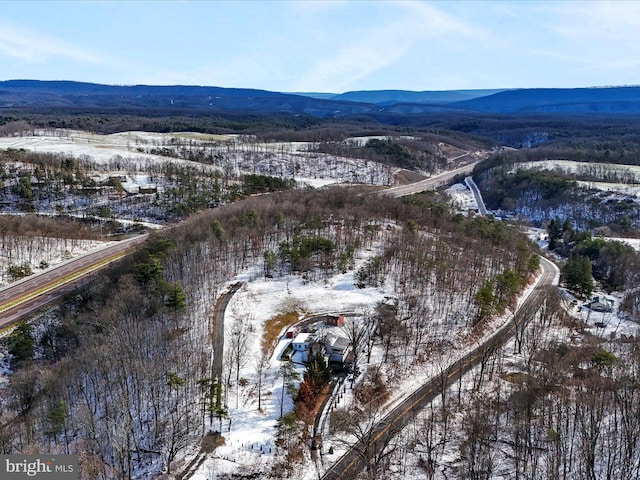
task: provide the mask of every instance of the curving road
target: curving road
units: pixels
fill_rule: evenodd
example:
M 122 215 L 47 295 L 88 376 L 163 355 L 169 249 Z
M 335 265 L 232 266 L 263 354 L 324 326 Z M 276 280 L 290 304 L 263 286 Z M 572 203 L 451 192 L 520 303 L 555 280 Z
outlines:
M 472 172 L 475 166 L 480 162 L 478 161 L 429 178 L 415 183 L 390 188 L 380 191 L 379 193 L 386 196 L 399 197 L 421 192 L 427 190 L 433 190 L 439 187 L 450 183 L 457 176 L 462 175 L 466 175 Z M 456 159 L 469 155 L 469 153 L 456 157 Z
M 528 320 L 523 312 L 531 311 L 532 307 L 542 302 L 548 288 L 556 282 L 558 268 L 550 261 L 540 256 L 542 273 L 535 287 L 519 307 L 514 316 L 513 320 L 497 330 L 493 336 L 457 361 L 443 372 L 422 386 L 386 415 L 373 429 L 372 434 L 365 436 L 372 439 L 369 443 L 369 448 L 361 442 L 352 447 L 330 468 L 323 475 L 322 480 L 350 480 L 366 467 L 366 461 L 358 452 L 370 451 L 371 458 L 383 448 L 394 435 L 442 392 L 443 387 L 452 383 L 477 365 L 493 351 L 504 344 L 515 332 L 517 327 Z
M 87 276 L 106 266 L 110 263 L 125 256 L 147 239 L 148 233 L 109 245 L 101 249 L 74 259 L 35 275 L 27 277 L 0 289 L 0 330 L 16 322 L 22 317 L 32 314 L 59 299 L 67 292 L 86 281 Z

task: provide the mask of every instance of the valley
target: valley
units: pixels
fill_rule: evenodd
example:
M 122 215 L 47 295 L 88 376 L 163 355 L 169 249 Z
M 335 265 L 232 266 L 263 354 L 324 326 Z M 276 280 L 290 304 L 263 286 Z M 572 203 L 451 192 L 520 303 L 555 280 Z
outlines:
M 637 393 L 628 379 L 633 375 L 638 314 L 638 253 L 629 245 L 637 235 L 634 143 L 619 147 L 628 163 L 599 161 L 605 145 L 593 145 L 594 157 L 580 162 L 565 155 L 573 148 L 549 136 L 543 144 L 509 149 L 494 140 L 447 129 L 375 127 L 321 120 L 296 132 L 271 126 L 268 132 L 150 132 L 125 130 L 107 134 L 35 126 L 1 136 L 3 277 L 8 285 L 85 251 L 144 232 L 149 238 L 135 251 L 62 293 L 48 309 L 26 317 L 3 336 L 0 444 L 7 452 L 35 447 L 53 452 L 79 452 L 82 478 L 240 479 L 245 478 L 509 478 L 536 468 L 547 479 L 562 467 L 576 480 L 588 472 L 598 475 L 618 461 L 631 473 L 633 454 L 617 457 L 601 443 L 591 464 L 579 451 L 575 433 L 592 431 L 576 420 L 578 412 L 590 412 L 595 398 L 600 401 L 602 436 L 628 450 L 633 424 L 620 429 L 610 419 L 629 412 L 614 400 L 621 387 L 630 400 Z M 314 321 L 309 344 L 286 332 L 316 316 L 344 317 L 344 325 L 333 329 Z M 330 336 L 340 337 L 350 347 L 329 370 Z M 224 311 L 221 347 L 217 310 L 220 297 L 237 284 Z M 294 354 L 298 347 L 319 353 L 302 361 Z M 385 416 L 393 410 L 413 413 L 402 421 Z M 478 213 L 478 191 L 489 209 Z M 611 310 L 594 311 L 596 297 Z M 546 360 L 562 357 L 566 370 Z M 570 454 L 555 448 L 572 443 Z M 561 402 L 565 410 L 554 410 L 551 402 Z

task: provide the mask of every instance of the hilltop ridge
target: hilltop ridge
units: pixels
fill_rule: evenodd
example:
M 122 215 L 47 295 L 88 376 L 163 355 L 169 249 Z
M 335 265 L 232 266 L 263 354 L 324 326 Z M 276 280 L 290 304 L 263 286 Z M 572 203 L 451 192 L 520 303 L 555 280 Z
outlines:
M 330 118 L 360 115 L 377 117 L 390 114 L 397 116 L 438 112 L 473 112 L 506 114 L 573 113 L 640 114 L 640 87 L 634 86 L 563 89 L 558 88 L 491 90 L 414 91 L 398 90 L 355 91 L 338 94 L 322 93 L 286 93 L 254 89 L 185 85 L 108 85 L 68 81 L 8 80 L 0 82 L 0 109 L 44 107 L 54 108 L 75 107 L 94 109 L 127 108 L 152 110 L 161 109 L 187 110 L 200 113 L 227 111 L 251 113 L 285 113 Z

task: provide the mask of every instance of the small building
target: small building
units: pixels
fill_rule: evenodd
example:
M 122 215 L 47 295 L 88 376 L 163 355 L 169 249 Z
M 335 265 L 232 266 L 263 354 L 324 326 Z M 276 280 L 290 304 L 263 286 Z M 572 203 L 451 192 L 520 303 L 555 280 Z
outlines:
M 300 328 L 298 327 L 292 327 L 288 329 L 285 334 L 285 338 L 292 339 L 296 337 L 300 332 Z
M 592 310 L 598 312 L 612 312 L 614 304 L 614 300 L 607 298 L 603 296 L 596 296 L 591 299 L 588 303 L 588 307 Z
M 335 326 L 340 327 L 344 326 L 344 316 L 342 315 L 327 315 L 324 320 L 327 325 Z

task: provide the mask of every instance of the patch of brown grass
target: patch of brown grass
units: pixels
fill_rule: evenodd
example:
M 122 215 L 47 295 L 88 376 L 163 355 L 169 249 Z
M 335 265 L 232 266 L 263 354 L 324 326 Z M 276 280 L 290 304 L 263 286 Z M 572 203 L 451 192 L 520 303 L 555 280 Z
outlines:
M 264 326 L 264 332 L 262 340 L 262 352 L 267 353 L 275 343 L 280 333 L 284 327 L 297 322 L 298 320 L 298 312 L 292 311 L 293 312 L 281 313 L 267 320 Z
M 212 453 L 216 448 L 225 444 L 225 439 L 218 433 L 209 433 L 202 439 L 201 446 L 201 452 Z
M 505 373 L 499 376 L 505 381 L 516 384 L 524 384 L 529 377 L 526 373 L 520 372 L 514 372 L 512 373 Z

